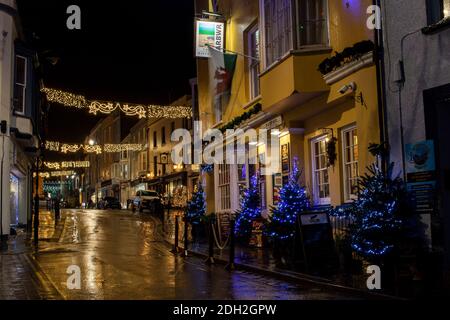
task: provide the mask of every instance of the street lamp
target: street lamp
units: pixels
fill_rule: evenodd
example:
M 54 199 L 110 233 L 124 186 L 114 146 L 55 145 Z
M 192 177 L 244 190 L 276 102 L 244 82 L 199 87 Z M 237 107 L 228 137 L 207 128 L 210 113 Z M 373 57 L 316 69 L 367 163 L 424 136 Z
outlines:
M 90 146 L 94 146 L 95 145 L 95 141 L 93 139 L 89 139 L 88 143 Z

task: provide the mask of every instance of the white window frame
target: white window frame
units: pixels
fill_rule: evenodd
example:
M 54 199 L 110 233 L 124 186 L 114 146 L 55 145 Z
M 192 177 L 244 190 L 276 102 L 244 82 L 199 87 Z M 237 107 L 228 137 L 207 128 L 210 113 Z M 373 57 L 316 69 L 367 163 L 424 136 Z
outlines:
M 15 106 L 13 107 L 16 114 L 23 115 L 25 114 L 26 98 L 27 79 L 28 73 L 27 75 L 28 61 L 27 57 L 20 55 L 16 54 L 18 55 L 15 55 L 14 64 L 15 75 L 14 80 L 14 85 L 17 86 L 17 85 L 22 86 L 23 101 L 22 102 L 22 109 L 21 111 L 17 111 Z M 16 59 L 18 58 L 23 59 L 24 61 L 24 83 L 18 83 L 17 80 L 17 76 L 16 72 L 17 70 L 16 65 L 17 67 Z M 14 91 L 15 93 L 15 89 L 14 87 Z
M 217 211 L 222 213 L 225 212 L 229 212 L 232 210 L 231 187 L 231 165 L 227 164 L 219 164 L 215 166 L 217 171 L 217 199 L 216 203 L 217 207 Z
M 352 158 L 350 162 L 346 162 L 346 149 L 355 147 L 353 146 L 358 146 L 359 141 L 354 145 L 352 141 L 350 146 L 347 146 L 346 143 L 345 135 L 350 132 L 356 130 L 356 135 L 358 138 L 357 131 L 357 126 L 354 124 L 341 129 L 341 134 L 342 156 L 342 165 L 343 179 L 344 201 L 347 202 L 351 202 L 357 199 L 357 195 L 351 194 L 351 190 L 349 190 L 348 181 L 349 179 L 346 168 L 348 165 L 352 166 L 356 164 L 357 166 L 357 174 L 356 178 L 360 177 L 359 176 L 359 148 L 358 151 L 358 159 L 356 160 L 353 158 L 355 153 L 351 152 L 351 158 Z
M 320 198 L 316 176 L 317 169 L 316 164 L 315 144 L 319 142 L 325 141 L 328 136 L 329 135 L 321 135 L 311 140 L 311 154 L 312 182 L 312 187 L 314 204 L 317 205 L 329 205 L 331 204 L 331 200 L 330 195 L 328 197 L 324 198 Z M 328 178 L 329 192 L 331 191 L 330 184 L 330 176 L 328 171 Z M 319 169 L 324 171 L 329 169 L 327 165 L 325 169 Z
M 248 64 L 250 95 L 250 102 L 257 98 L 260 94 L 260 82 L 259 77 L 260 71 L 261 49 L 261 36 L 260 27 L 257 22 L 247 33 L 248 53 L 252 58 L 248 58 Z M 253 40 L 252 42 L 253 37 L 258 31 L 258 43 L 256 44 L 258 47 L 259 57 L 253 56 L 255 46 L 254 45 Z M 256 92 L 255 88 L 256 84 L 258 86 L 258 90 Z M 253 81 L 257 78 L 257 84 Z M 256 75 L 254 74 L 256 70 Z

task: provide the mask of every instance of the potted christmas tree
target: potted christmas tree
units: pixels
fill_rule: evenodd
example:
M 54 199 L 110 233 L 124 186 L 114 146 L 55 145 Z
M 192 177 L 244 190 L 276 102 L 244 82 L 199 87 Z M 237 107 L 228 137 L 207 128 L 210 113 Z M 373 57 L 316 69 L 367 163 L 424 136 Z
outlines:
M 237 240 L 243 244 L 248 245 L 251 237 L 252 233 L 253 222 L 261 218 L 260 197 L 258 187 L 258 179 L 256 174 L 250 180 L 249 187 L 245 189 L 242 197 L 240 203 L 240 209 L 236 212 L 235 235 Z
M 300 184 L 301 171 L 298 168 L 298 160 L 295 158 L 292 172 L 289 177 L 288 183 L 283 186 L 280 191 L 280 199 L 277 207 L 273 207 L 271 211 L 271 216 L 266 226 L 266 233 L 273 243 L 275 255 L 279 258 L 282 264 L 286 264 L 293 254 L 293 249 L 294 241 L 298 235 L 299 229 L 297 223 L 298 216 L 303 212 L 310 208 L 310 201 L 305 187 Z

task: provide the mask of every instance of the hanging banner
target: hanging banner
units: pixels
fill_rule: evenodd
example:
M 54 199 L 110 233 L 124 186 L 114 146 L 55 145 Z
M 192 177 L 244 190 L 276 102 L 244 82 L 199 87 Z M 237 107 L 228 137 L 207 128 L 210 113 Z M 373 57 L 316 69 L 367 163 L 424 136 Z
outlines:
M 435 204 L 436 173 L 435 156 L 434 141 L 428 140 L 411 144 L 407 144 L 405 148 L 406 170 L 408 191 L 411 195 L 411 202 L 417 214 L 429 214 L 434 212 Z
M 224 47 L 224 36 L 225 26 L 223 22 L 208 21 L 202 20 L 196 20 L 196 34 L 195 53 L 196 57 L 201 58 L 208 58 L 211 56 L 209 51 L 209 47 L 213 47 L 220 51 L 222 51 Z

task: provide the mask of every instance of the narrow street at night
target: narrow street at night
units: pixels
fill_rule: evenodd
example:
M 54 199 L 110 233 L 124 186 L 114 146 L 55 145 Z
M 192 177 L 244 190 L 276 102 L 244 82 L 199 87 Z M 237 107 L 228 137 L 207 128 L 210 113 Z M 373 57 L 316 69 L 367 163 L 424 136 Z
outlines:
M 331 289 L 324 290 L 307 283 L 297 283 L 284 281 L 243 271 L 227 272 L 222 264 L 211 266 L 204 264 L 204 259 L 193 257 L 183 258 L 170 253 L 171 247 L 162 239 L 160 222 L 151 216 L 122 211 L 84 210 L 66 210 L 61 222 L 64 226 L 55 237 L 52 231 L 47 233 L 49 241 L 41 241 L 38 251 L 27 254 L 43 276 L 45 286 L 54 288 L 59 296 L 44 296 L 40 298 L 51 298 L 83 300 L 99 299 L 112 300 L 182 299 L 205 300 L 215 299 L 224 300 L 234 299 L 239 300 L 248 300 L 359 299 L 358 295 L 344 294 Z M 67 268 L 72 265 L 80 266 L 82 278 L 81 290 L 69 290 L 66 283 L 68 278 Z M 43 225 L 43 229 L 53 230 L 53 219 L 42 219 L 50 226 Z
M 402 303 L 450 298 L 450 0 L 131 0 L 114 2 L 98 0 L 0 0 L 0 317 L 4 310 L 33 312 L 62 305 L 63 313 L 53 312 L 63 318 L 73 310 L 89 313 L 83 306 L 107 309 L 128 320 L 142 307 L 148 315 L 170 320 L 255 318 L 286 319 L 303 316 L 304 307 L 320 313 L 355 315 L 363 319 L 377 307 L 391 304 L 412 312 L 413 308 Z M 31 308 L 3 307 L 2 303 L 36 306 Z

